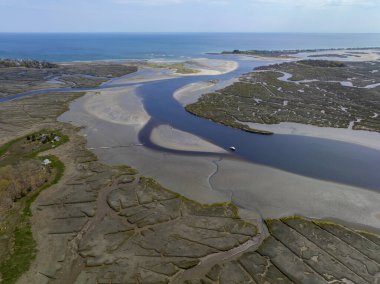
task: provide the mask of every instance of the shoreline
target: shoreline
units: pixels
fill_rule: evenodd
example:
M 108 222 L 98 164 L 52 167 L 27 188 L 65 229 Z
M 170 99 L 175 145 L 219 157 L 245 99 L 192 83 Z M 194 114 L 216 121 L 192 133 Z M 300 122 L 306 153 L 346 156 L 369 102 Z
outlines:
M 299 50 L 260 50 L 246 51 L 232 52 L 209 53 L 210 55 L 229 56 L 234 56 L 248 59 L 246 60 L 255 59 L 265 61 L 280 61 L 287 62 L 303 60 L 323 60 L 345 62 L 368 62 L 380 60 L 380 47 L 371 47 L 369 48 L 339 48 L 335 49 Z
M 196 152 L 219 153 L 227 153 L 227 151 L 201 138 L 190 133 L 184 132 L 174 128 L 168 125 L 159 125 L 153 129 L 150 136 L 151 140 L 154 144 L 168 149 L 180 151 Z
M 193 74 L 185 74 L 185 76 L 192 75 L 199 75 L 203 76 L 205 75 L 209 76 L 216 75 L 220 75 L 229 73 L 237 69 L 239 66 L 238 62 L 234 61 L 226 60 L 214 59 L 200 58 L 198 59 L 193 59 L 187 62 L 187 63 L 191 66 L 189 67 L 199 71 L 201 71 Z
M 363 146 L 374 149 L 380 151 L 380 133 L 361 130 L 357 130 L 341 128 L 321 127 L 311 125 L 288 122 L 283 122 L 276 124 L 271 125 L 267 124 L 249 123 L 241 122 L 252 128 L 272 132 L 276 135 L 295 135 L 334 140 L 349 143 Z
M 338 219 L 351 224 L 360 224 L 380 231 L 380 210 L 377 205 L 380 201 L 380 196 L 378 192 L 357 187 L 303 176 L 267 166 L 231 159 L 224 159 L 218 162 L 219 170 L 218 174 L 214 176 L 211 182 L 215 189 L 228 195 L 231 202 L 235 204 L 240 208 L 257 211 L 265 219 L 275 219 L 295 215 L 318 219 Z
M 175 91 L 173 95 L 174 99 L 178 102 L 184 107 L 189 104 L 194 103 L 204 94 L 210 92 L 214 89 L 217 84 L 216 82 L 206 81 L 200 81 L 202 82 L 192 83 L 181 88 Z
M 202 58 L 192 58 L 192 59 L 181 61 L 150 60 L 147 61 L 147 63 L 155 64 L 159 65 L 156 68 L 147 66 L 146 68 L 151 68 L 168 70 L 175 76 L 214 76 L 221 75 L 232 72 L 237 69 L 239 65 L 236 61 L 216 59 Z M 183 69 L 195 72 L 181 72 L 175 64 L 181 64 Z
M 266 131 L 274 134 L 275 135 L 295 135 L 304 136 L 327 139 L 339 141 L 363 146 L 371 148 L 376 150 L 380 150 L 380 133 L 362 130 L 355 130 L 348 128 L 342 128 L 320 127 L 311 125 L 289 122 L 282 122 L 278 124 L 264 124 L 238 121 L 241 123 L 253 129 L 260 131 Z M 202 82 L 193 83 L 185 86 L 177 90 L 174 94 L 174 98 L 183 106 L 193 103 L 199 99 L 203 94 L 214 91 L 217 86 L 217 83 L 206 81 L 200 81 Z

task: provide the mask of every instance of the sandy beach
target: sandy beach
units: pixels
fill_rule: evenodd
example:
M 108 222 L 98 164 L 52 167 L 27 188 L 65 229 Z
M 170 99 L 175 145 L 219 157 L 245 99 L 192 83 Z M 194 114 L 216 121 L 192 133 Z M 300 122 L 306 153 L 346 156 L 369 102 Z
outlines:
M 189 75 L 219 75 L 228 73 L 233 71 L 237 69 L 239 65 L 238 64 L 238 63 L 234 61 L 220 60 L 215 60 L 217 59 L 212 60 L 205 58 L 201 58 L 197 59 L 194 59 L 190 61 L 186 62 L 189 66 L 190 68 L 198 71 L 197 73 L 191 74 L 186 74 Z
M 152 67 L 156 70 L 165 70 L 173 76 L 207 76 L 220 75 L 228 73 L 233 71 L 237 69 L 239 65 L 236 61 L 202 58 L 196 58 L 186 61 L 178 61 L 156 60 L 149 60 L 148 62 L 154 65 L 156 65 L 159 67 Z M 186 73 L 176 72 L 176 64 L 183 64 L 183 67 L 195 71 L 194 73 Z M 144 67 L 149 69 L 150 67 Z
M 137 72 L 126 75 L 125 76 L 113 79 L 104 84 L 105 85 L 110 86 L 120 84 L 135 84 L 148 82 L 152 81 L 170 79 L 175 77 L 172 70 L 152 68 L 148 68 L 144 67 L 139 69 Z

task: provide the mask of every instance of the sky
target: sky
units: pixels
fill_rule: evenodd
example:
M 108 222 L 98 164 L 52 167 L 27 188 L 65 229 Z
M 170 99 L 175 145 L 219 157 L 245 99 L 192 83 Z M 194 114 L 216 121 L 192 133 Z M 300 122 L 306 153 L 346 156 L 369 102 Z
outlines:
M 380 0 L 0 0 L 0 32 L 337 32 L 380 33 Z

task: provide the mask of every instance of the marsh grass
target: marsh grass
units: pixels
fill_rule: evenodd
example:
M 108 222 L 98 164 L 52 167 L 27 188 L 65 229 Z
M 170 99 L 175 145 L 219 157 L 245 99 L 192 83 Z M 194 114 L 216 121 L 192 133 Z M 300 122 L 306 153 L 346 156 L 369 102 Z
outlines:
M 11 237 L 13 246 L 10 249 L 8 258 L 4 260 L 0 265 L 0 282 L 8 284 L 16 283 L 20 276 L 28 270 L 36 255 L 37 251 L 36 246 L 36 242 L 33 237 L 31 221 L 32 211 L 32 204 L 42 191 L 59 182 L 64 173 L 65 166 L 58 158 L 52 155 L 36 157 L 38 154 L 45 151 L 56 147 L 69 141 L 68 137 L 57 131 L 53 132 L 60 136 L 61 140 L 55 143 L 53 148 L 49 142 L 43 145 L 44 146 L 37 149 L 33 148 L 28 153 L 22 152 L 17 153 L 12 151 L 17 149 L 16 144 L 22 143 L 26 136 L 7 143 L 0 147 L 0 157 L 5 154 L 12 154 L 12 161 L 19 159 L 38 159 L 41 163 L 44 159 L 48 159 L 52 162 L 48 166 L 52 174 L 51 178 L 39 188 L 17 201 L 19 210 L 10 210 L 8 221 L 4 223 L 0 231 L 0 237 Z M 37 133 L 47 132 L 45 129 Z M 10 151 L 14 153 L 7 153 Z

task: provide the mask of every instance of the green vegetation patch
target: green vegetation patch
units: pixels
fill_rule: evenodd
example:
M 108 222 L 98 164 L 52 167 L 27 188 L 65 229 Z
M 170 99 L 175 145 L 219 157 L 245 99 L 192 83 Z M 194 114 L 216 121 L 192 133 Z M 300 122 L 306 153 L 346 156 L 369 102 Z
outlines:
M 310 66 L 328 68 L 337 68 L 346 67 L 346 65 L 344 63 L 336 61 L 322 60 L 302 60 L 297 62 L 299 63 L 297 64 L 304 64 Z
M 69 141 L 69 138 L 58 130 L 50 130 L 44 129 L 36 133 L 33 133 L 9 142 L 0 147 L 0 166 L 11 164 L 21 159 L 28 159 L 36 157 L 40 153 L 57 147 Z
M 172 64 L 162 63 L 147 63 L 146 66 L 152 68 L 157 68 L 170 69 L 175 70 L 176 73 L 183 74 L 192 74 L 199 73 L 199 71 L 194 69 L 189 68 L 185 66 L 185 63 L 176 63 Z
M 49 68 L 56 68 L 59 66 L 58 65 L 48 62 L 44 61 L 30 60 L 26 60 L 20 59 L 22 60 L 14 59 L 0 59 L 0 68 L 20 67 L 31 68 L 36 68 L 40 69 Z
M 240 50 L 236 49 L 232 51 L 224 51 L 220 54 L 225 54 L 246 55 L 255 56 L 270 57 L 287 58 L 291 58 L 291 55 L 295 55 L 301 53 L 310 53 L 326 51 L 345 51 L 352 54 L 362 54 L 365 52 L 348 52 L 351 50 L 378 50 L 380 47 L 368 47 L 366 48 L 340 48 L 318 49 L 304 49 L 282 50 Z M 314 57 L 325 56 L 327 55 L 317 55 Z M 335 58 L 335 53 L 334 56 Z M 308 56 L 311 57 L 313 56 Z
M 150 190 L 154 190 L 158 192 L 163 191 L 169 193 L 174 198 L 178 198 L 182 200 L 186 205 L 191 212 L 195 215 L 218 215 L 227 216 L 231 218 L 240 219 L 238 209 L 233 203 L 229 202 L 208 204 L 202 204 L 190 199 L 183 196 L 164 187 L 157 182 L 153 179 L 144 177 L 140 177 L 139 185 L 145 188 L 149 188 Z
M 112 78 L 119 77 L 135 72 L 139 69 L 135 66 L 123 64 L 101 62 L 85 63 L 56 64 L 46 63 L 36 61 L 0 60 L 0 76 L 1 80 L 0 89 L 0 97 L 3 97 L 28 91 L 49 88 L 85 88 L 96 87 Z
M 129 166 L 125 165 L 120 165 L 115 167 L 122 172 L 120 173 L 122 174 L 133 175 L 137 175 L 138 173 L 139 172 L 135 169 Z
M 64 164 L 56 157 L 52 155 L 44 156 L 36 156 L 40 153 L 57 147 L 67 142 L 69 138 L 58 131 L 43 130 L 12 141 L 6 144 L 1 147 L 0 163 L 0 167 L 7 167 L 12 170 L 12 166 L 30 163 L 34 164 L 38 163 L 45 173 L 44 181 L 38 183 L 38 188 L 31 190 L 33 184 L 28 185 L 24 179 L 22 184 L 24 187 L 29 186 L 30 190 L 26 190 L 22 187 L 19 188 L 27 194 L 22 193 L 21 198 L 13 199 L 14 205 L 9 209 L 0 208 L 4 214 L 0 222 L 0 237 L 2 245 L 7 245 L 8 251 L 2 250 L 0 254 L 0 278 L 2 283 L 15 283 L 22 274 L 28 270 L 36 255 L 36 243 L 33 238 L 30 217 L 32 216 L 31 205 L 42 191 L 57 183 L 64 174 Z M 7 190 L 5 183 L 1 190 Z M 12 180 L 16 185 L 21 182 Z M 7 197 L 7 192 L 0 192 Z M 30 180 L 38 179 L 31 176 Z
M 380 132 L 380 87 L 369 87 L 380 82 L 380 72 L 373 72 L 380 69 L 380 62 L 340 62 L 324 60 L 303 60 L 296 62 L 290 62 L 257 68 L 255 72 L 249 73 L 240 77 L 239 81 L 230 86 L 212 93 L 203 95 L 197 102 L 186 106 L 186 110 L 195 115 L 206 118 L 219 123 L 244 130 L 265 134 L 249 127 L 249 123 L 270 124 L 277 124 L 283 122 L 290 122 L 313 125 L 321 127 L 346 128 L 352 125 L 354 130 L 366 130 Z M 291 76 L 286 80 L 283 76 L 288 74 Z

